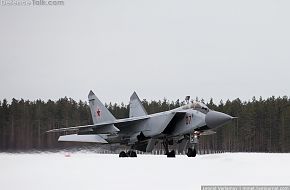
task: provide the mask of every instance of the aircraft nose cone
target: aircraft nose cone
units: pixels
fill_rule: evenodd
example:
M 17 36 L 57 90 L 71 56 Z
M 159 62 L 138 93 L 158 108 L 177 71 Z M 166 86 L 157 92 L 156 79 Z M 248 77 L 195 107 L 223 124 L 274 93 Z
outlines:
M 227 123 L 233 119 L 233 117 L 224 113 L 215 111 L 210 111 L 206 114 L 205 121 L 207 126 L 211 128 L 214 128 L 219 127 Z

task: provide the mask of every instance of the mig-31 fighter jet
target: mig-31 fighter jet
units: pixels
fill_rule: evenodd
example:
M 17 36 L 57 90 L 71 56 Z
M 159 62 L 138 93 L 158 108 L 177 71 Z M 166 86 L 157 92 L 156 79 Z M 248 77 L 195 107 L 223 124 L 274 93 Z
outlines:
M 147 152 L 151 152 L 157 144 L 162 143 L 167 157 L 175 157 L 175 150 L 169 150 L 169 145 L 177 145 L 177 150 L 180 153 L 185 151 L 188 157 L 195 157 L 197 153 L 196 148 L 197 143 L 200 136 L 214 134 L 213 128 L 214 129 L 222 126 L 236 118 L 229 115 L 209 109 L 206 105 L 200 102 L 189 102 L 189 95 L 186 99 L 187 104 L 172 110 L 148 115 L 135 91 L 130 98 L 129 113 L 129 118 L 121 119 L 116 119 L 97 97 L 92 91 L 90 91 L 88 97 L 90 109 L 93 121 L 93 125 L 78 126 L 66 128 L 53 129 L 46 132 L 67 132 L 75 134 L 64 135 L 60 136 L 58 141 L 87 142 L 102 144 L 111 144 L 115 146 L 124 146 L 128 147 L 129 151 L 121 151 L 118 157 L 137 157 L 136 150 Z

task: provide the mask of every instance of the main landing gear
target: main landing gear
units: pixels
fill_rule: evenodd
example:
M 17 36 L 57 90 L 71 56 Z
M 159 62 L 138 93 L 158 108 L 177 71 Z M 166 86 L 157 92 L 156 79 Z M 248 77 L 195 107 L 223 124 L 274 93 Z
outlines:
M 189 157 L 196 157 L 196 154 L 197 152 L 195 148 L 188 148 L 187 155 Z
M 165 151 L 165 156 L 166 154 L 169 159 L 169 157 L 174 158 L 175 156 L 175 151 L 173 150 L 169 152 L 168 143 L 169 145 L 169 143 L 166 139 L 165 141 L 164 139 L 163 144 Z
M 197 132 L 192 135 L 190 135 L 190 143 L 191 147 L 189 148 L 188 149 L 188 150 L 186 154 L 188 157 L 196 157 L 197 151 L 196 152 L 196 147 L 198 143 L 199 139 L 199 133 Z
M 135 151 L 131 150 L 130 150 L 126 153 L 125 151 L 121 151 L 119 155 L 119 157 L 137 157 L 137 153 Z

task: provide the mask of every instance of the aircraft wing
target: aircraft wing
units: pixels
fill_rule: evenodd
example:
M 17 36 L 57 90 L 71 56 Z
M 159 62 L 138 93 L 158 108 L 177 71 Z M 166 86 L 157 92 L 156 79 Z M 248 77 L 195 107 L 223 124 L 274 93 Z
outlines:
M 116 120 L 113 122 L 106 122 L 90 125 L 78 126 L 65 128 L 53 129 L 45 132 L 48 132 L 46 133 L 59 132 L 80 131 L 86 132 L 93 131 L 100 134 L 105 133 L 111 133 L 120 132 L 119 127 L 127 126 L 130 124 L 134 124 L 132 123 L 137 122 L 148 119 L 150 117 L 146 116 L 142 116 L 140 117 L 128 118 Z

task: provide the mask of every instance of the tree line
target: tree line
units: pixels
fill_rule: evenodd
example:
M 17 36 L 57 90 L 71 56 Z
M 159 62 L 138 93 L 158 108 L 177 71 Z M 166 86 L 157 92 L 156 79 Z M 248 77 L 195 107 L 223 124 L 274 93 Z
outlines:
M 230 123 L 223 127 L 216 129 L 217 133 L 209 136 L 203 136 L 200 138 L 199 151 L 202 153 L 207 153 L 224 151 L 233 152 L 290 152 L 290 99 L 286 96 L 282 97 L 271 97 L 266 99 L 253 97 L 250 101 L 241 101 L 240 99 L 222 101 L 215 105 L 212 99 L 206 103 L 209 108 L 229 114 L 239 118 L 234 122 Z M 87 102 L 81 101 L 76 102 L 75 100 L 66 97 L 55 101 L 50 100 L 46 101 L 38 100 L 34 101 L 13 99 L 10 103 L 5 99 L 0 102 L 0 151 L 47 150 L 56 149 L 75 146 L 75 143 L 61 143 L 57 142 L 58 134 L 46 134 L 45 131 L 55 128 L 59 128 L 83 125 L 92 124 L 91 114 Z M 155 101 L 147 101 L 145 98 L 142 103 L 149 114 L 176 108 L 184 104 L 184 101 L 170 101 L 166 99 Z M 124 118 L 129 116 L 129 106 L 124 104 L 108 103 L 106 106 L 116 118 Z

